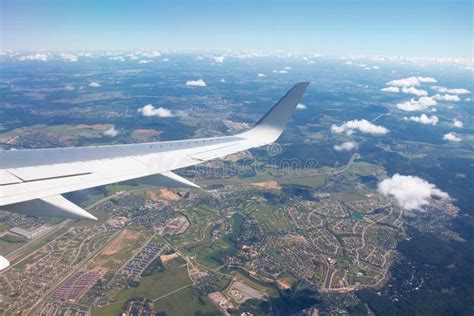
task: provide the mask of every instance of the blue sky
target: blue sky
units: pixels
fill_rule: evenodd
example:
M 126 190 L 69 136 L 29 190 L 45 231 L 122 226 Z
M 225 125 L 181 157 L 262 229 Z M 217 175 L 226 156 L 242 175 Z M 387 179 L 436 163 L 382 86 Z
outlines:
M 167 1 L 135 0 L 1 0 L 1 46 L 5 49 L 114 49 L 161 48 L 180 49 L 254 49 L 317 52 L 327 55 L 344 55 L 348 54 L 452 57 L 472 57 L 472 21 L 473 9 L 471 0 L 429 1 L 351 0 L 313 1 L 290 0 L 286 1 L 232 0 L 171 0 Z

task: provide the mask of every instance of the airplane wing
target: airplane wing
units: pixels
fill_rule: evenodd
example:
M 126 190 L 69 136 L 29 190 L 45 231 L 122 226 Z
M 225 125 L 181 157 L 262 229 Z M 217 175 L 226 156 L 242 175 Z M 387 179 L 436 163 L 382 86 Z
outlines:
M 224 157 L 230 154 L 272 143 L 280 136 L 306 89 L 309 82 L 297 83 L 251 130 L 231 136 L 148 143 L 86 147 L 0 151 L 0 209 L 32 215 L 87 219 L 96 219 L 93 215 L 64 198 L 62 194 L 74 191 L 140 178 L 158 185 L 197 187 L 195 184 L 173 173 L 173 170 L 198 164 L 212 159 Z

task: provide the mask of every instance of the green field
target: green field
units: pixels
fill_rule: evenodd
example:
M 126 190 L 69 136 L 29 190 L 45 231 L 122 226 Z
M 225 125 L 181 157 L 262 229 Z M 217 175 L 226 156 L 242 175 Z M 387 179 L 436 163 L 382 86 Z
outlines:
M 205 312 L 218 311 L 217 307 L 205 296 L 200 296 L 197 291 L 190 287 L 187 287 L 168 296 L 158 300 L 154 302 L 155 311 L 165 312 L 168 315 L 193 315 L 197 311 Z
M 113 302 L 106 306 L 94 309 L 92 315 L 118 315 L 128 298 L 135 297 L 144 297 L 152 300 L 158 298 L 163 297 L 154 305 L 159 311 L 160 309 L 161 300 L 163 300 L 164 308 L 169 309 L 169 303 L 174 301 L 178 305 L 185 305 L 178 308 L 192 309 L 195 303 L 185 295 L 183 300 L 183 295 L 178 292 L 170 296 L 162 297 L 191 283 L 187 273 L 187 266 L 176 267 L 171 265 L 166 267 L 165 271 L 155 273 L 149 276 L 140 278 L 139 286 L 135 288 L 128 288 L 117 293 Z M 176 314 L 170 313 L 171 316 Z
M 270 205 L 264 204 L 259 204 L 257 207 L 257 211 L 252 214 L 254 218 L 264 225 L 267 231 L 274 231 L 280 229 L 285 229 L 289 228 L 289 224 L 287 219 L 284 213 L 283 208 L 279 207 L 275 207 Z
M 0 253 L 4 255 L 5 255 L 18 248 L 24 245 L 27 241 L 27 239 L 20 237 L 15 236 L 8 234 L 0 238 Z
M 352 218 L 358 220 L 362 220 L 364 219 L 364 215 L 362 213 L 355 211 L 351 212 L 351 214 Z

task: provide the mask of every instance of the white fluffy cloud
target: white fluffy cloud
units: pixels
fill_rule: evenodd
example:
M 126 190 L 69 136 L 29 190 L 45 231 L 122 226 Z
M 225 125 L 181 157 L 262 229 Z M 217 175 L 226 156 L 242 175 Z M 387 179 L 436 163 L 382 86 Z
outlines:
M 334 150 L 339 151 L 350 151 L 358 146 L 356 142 L 350 141 L 346 142 L 344 142 L 338 145 L 334 145 L 333 148 Z
M 401 79 L 393 80 L 386 83 L 386 85 L 392 86 L 405 87 L 416 86 L 421 84 L 422 83 L 435 83 L 438 81 L 437 80 L 431 77 L 419 77 L 421 76 L 416 77 L 412 76 L 413 77 L 409 77 Z
M 443 136 L 443 140 L 451 141 L 455 142 L 459 142 L 463 140 L 462 139 L 458 134 L 451 132 L 449 133 L 448 133 Z
M 425 90 L 418 89 L 414 87 L 402 87 L 401 92 L 408 94 L 413 94 L 420 97 L 423 96 L 427 96 L 428 94 L 429 93 Z
M 20 61 L 26 61 L 30 60 L 39 61 L 47 61 L 48 59 L 48 55 L 46 54 L 41 53 L 37 53 L 37 54 L 28 55 L 24 56 L 21 56 L 17 59 Z
M 61 59 L 67 61 L 72 62 L 76 62 L 78 61 L 78 57 L 76 55 L 68 53 L 61 53 L 60 56 Z
M 385 196 L 391 196 L 396 199 L 400 207 L 410 210 L 420 210 L 421 206 L 429 204 L 429 199 L 432 197 L 437 197 L 448 201 L 450 198 L 448 194 L 438 189 L 434 184 L 430 183 L 423 179 L 415 176 L 408 176 L 396 174 L 389 178 L 384 180 L 378 184 L 378 192 Z
M 439 119 L 437 116 L 433 115 L 429 117 L 425 114 L 421 114 L 419 117 L 415 116 L 405 117 L 404 119 L 416 122 L 423 124 L 430 125 L 435 125 L 438 123 Z
M 148 60 L 142 59 L 143 60 L 139 60 L 138 63 L 139 64 L 146 64 L 154 62 L 152 60 Z
M 391 92 L 396 93 L 400 92 L 400 88 L 399 87 L 395 87 L 391 86 L 391 87 L 382 88 L 381 91 L 386 92 Z
M 340 126 L 333 124 L 331 127 L 331 132 L 335 133 L 339 133 L 346 132 L 346 134 L 352 134 L 355 130 L 359 130 L 360 132 L 365 133 L 376 135 L 382 135 L 388 133 L 389 131 L 388 129 L 382 126 L 376 125 L 364 119 L 360 120 L 354 120 L 348 121 L 344 123 Z
M 457 119 L 453 119 L 453 126 L 457 128 L 463 128 L 463 122 Z
M 440 86 L 432 86 L 431 89 L 436 91 L 440 93 L 444 93 L 459 94 L 469 94 L 470 92 L 470 90 L 462 88 L 448 88 Z
M 212 56 L 211 58 L 213 59 L 215 63 L 223 63 L 225 59 L 225 56 Z
M 256 75 L 258 76 L 256 77 L 266 77 L 266 75 L 262 73 L 260 73 Z
M 125 61 L 125 58 L 122 56 L 113 56 L 108 58 L 110 59 L 108 60 L 111 60 L 123 62 Z
M 304 104 L 300 103 L 298 103 L 296 107 L 296 109 L 301 110 L 303 110 L 307 108 Z
M 437 103 L 435 99 L 431 97 L 420 97 L 418 100 L 412 99 L 409 101 L 399 103 L 395 106 L 399 109 L 405 111 L 420 111 L 425 110 L 430 107 L 436 105 Z
M 156 108 L 151 104 L 148 104 L 137 110 L 137 111 L 143 115 L 148 117 L 152 116 L 165 117 L 171 117 L 173 116 L 170 110 L 162 107 Z
M 203 87 L 207 86 L 206 85 L 205 81 L 203 79 L 199 79 L 197 80 L 189 80 L 186 82 L 186 86 Z
M 440 101 L 449 101 L 456 102 L 460 101 L 460 99 L 457 95 L 447 94 L 442 95 L 438 94 L 436 94 L 433 98 Z
M 152 50 L 154 51 L 150 51 L 142 53 L 142 56 L 150 58 L 156 58 L 161 56 L 161 52 L 160 52 L 156 50 Z
M 88 85 L 91 87 L 100 87 L 101 85 L 99 82 L 95 81 L 93 82 L 92 82 Z
M 274 70 L 271 72 L 275 73 L 282 74 L 287 74 L 288 72 L 289 71 L 284 69 L 282 70 Z
M 110 137 L 115 137 L 119 134 L 118 130 L 115 129 L 115 126 L 111 127 L 112 128 L 105 130 L 107 131 L 104 131 L 103 135 Z

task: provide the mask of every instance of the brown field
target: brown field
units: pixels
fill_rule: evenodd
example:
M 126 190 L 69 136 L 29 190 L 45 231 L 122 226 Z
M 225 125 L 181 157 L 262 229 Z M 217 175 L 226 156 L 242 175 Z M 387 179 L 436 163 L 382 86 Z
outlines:
M 110 124 L 94 124 L 94 125 L 78 124 L 80 125 L 76 125 L 72 128 L 77 129 L 90 129 L 100 131 L 104 131 L 111 128 L 114 125 Z
M 282 280 L 277 280 L 277 284 L 280 289 L 288 289 L 292 287 L 287 283 L 287 280 L 281 279 Z
M 125 229 L 108 245 L 103 249 L 101 255 L 108 256 L 110 256 L 116 253 L 122 249 L 122 245 L 125 239 L 130 240 L 135 240 L 139 238 L 141 234 L 140 232 L 131 230 Z
M 164 264 L 169 261 L 178 257 L 179 255 L 176 253 L 171 253 L 173 254 L 165 255 L 161 255 L 160 258 L 161 260 Z
M 155 191 L 147 191 L 146 194 L 149 199 L 155 202 L 158 201 L 175 201 L 179 199 L 178 195 L 172 191 L 166 188 L 161 188 L 158 193 Z
M 144 233 L 127 229 L 126 229 L 121 232 L 103 249 L 99 255 L 92 260 L 88 266 L 88 269 L 93 270 L 105 270 L 109 271 L 115 269 L 117 269 L 121 266 L 131 257 L 134 252 L 142 246 L 145 241 L 146 237 Z
M 168 189 L 164 188 L 163 188 L 159 190 L 162 198 L 167 201 L 175 201 L 179 199 L 178 195 L 177 194 L 173 192 Z
M 156 192 L 152 191 L 147 191 L 146 194 L 147 198 L 150 199 L 150 200 L 155 202 L 160 200 L 160 198 L 157 194 Z
M 280 190 L 281 188 L 277 181 L 273 180 L 267 180 L 269 181 L 258 182 L 252 183 L 250 183 L 248 184 L 259 188 L 266 189 Z

